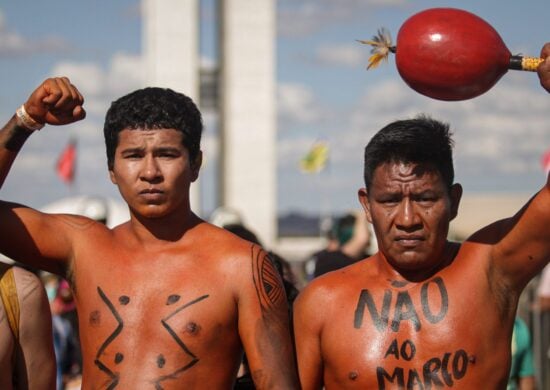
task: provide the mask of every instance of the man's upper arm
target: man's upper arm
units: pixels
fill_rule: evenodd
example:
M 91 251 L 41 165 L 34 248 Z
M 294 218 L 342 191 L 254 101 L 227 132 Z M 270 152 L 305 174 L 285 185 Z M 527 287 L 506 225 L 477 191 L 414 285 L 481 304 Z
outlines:
M 305 390 L 314 389 L 320 389 L 323 384 L 323 366 L 320 341 L 321 331 L 320 316 L 323 310 L 319 303 L 315 299 L 315 290 L 311 290 L 311 285 L 300 293 L 294 304 L 294 329 L 299 376 L 302 388 Z
M 510 280 L 512 286 L 523 288 L 528 281 L 541 271 L 550 259 L 550 202 L 550 176 L 549 181 L 514 217 L 502 222 L 493 229 L 494 238 L 488 238 L 488 243 L 493 244 L 491 255 L 491 260 L 506 278 Z
M 58 274 L 62 273 L 72 251 L 72 234 L 77 226 L 87 222 L 84 218 L 80 217 L 48 214 L 42 213 L 34 209 L 12 203 L 0 201 L 0 248 L 1 253 L 16 261 Z
M 241 272 L 239 287 L 238 305 L 239 321 L 239 332 L 247 357 L 252 377 L 257 388 L 293 389 L 298 387 L 298 383 L 292 343 L 290 334 L 289 313 L 285 292 L 281 278 L 265 251 L 255 245 L 251 245 L 248 263 L 248 271 Z

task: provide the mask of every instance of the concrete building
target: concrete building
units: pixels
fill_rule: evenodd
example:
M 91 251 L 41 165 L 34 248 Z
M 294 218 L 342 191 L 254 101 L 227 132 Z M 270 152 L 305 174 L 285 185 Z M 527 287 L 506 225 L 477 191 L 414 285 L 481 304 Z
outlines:
M 145 65 L 145 84 L 150 85 L 170 88 L 176 91 L 184 93 L 198 103 L 200 98 L 199 69 L 199 0 L 142 0 L 143 28 L 143 54 Z M 198 182 L 191 185 L 191 208 L 200 214 L 200 194 Z
M 266 247 L 272 247 L 277 236 L 276 225 L 276 128 L 275 91 L 275 48 L 276 28 L 274 0 L 221 0 L 217 2 L 220 22 L 218 27 L 219 67 L 217 85 L 219 101 L 215 105 L 218 109 L 220 129 L 220 163 L 218 171 L 219 205 L 236 210 L 240 213 L 245 224 L 257 234 Z M 200 102 L 199 4 L 198 0 L 143 0 L 143 31 L 144 53 L 147 70 L 146 83 L 169 87 L 187 94 L 196 102 Z M 201 214 L 199 184 L 192 185 L 192 209 Z
M 239 211 L 247 225 L 258 234 L 263 244 L 271 248 L 276 238 L 276 155 L 275 68 L 275 2 L 271 0 L 222 0 L 220 4 L 221 25 L 220 32 L 220 58 L 221 94 L 220 98 L 222 138 L 220 176 L 220 198 L 222 206 L 226 206 Z

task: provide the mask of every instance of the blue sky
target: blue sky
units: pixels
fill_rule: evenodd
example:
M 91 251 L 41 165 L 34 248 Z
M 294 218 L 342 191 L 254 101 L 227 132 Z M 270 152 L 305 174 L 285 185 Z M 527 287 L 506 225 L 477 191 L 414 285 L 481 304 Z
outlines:
M 546 30 L 549 7 L 547 1 L 505 2 L 494 0 L 435 1 L 421 0 L 280 0 L 277 4 L 278 195 L 278 212 L 303 211 L 312 214 L 329 211 L 340 212 L 359 207 L 355 194 L 362 183 L 362 149 L 374 132 L 392 120 L 428 113 L 450 123 L 455 132 L 456 179 L 464 185 L 466 193 L 491 191 L 534 193 L 546 180 L 540 164 L 540 156 L 550 145 L 550 96 L 539 87 L 536 75 L 524 72 L 508 72 L 491 91 L 477 98 L 461 102 L 441 102 L 420 95 L 409 89 L 398 75 L 393 59 L 375 70 L 365 71 L 370 48 L 357 43 L 355 39 L 369 39 L 381 25 L 387 27 L 395 38 L 402 23 L 415 12 L 432 7 L 458 7 L 473 12 L 493 25 L 512 52 L 536 56 L 550 36 Z M 3 198 L 39 207 L 64 196 L 88 194 L 118 197 L 116 189 L 108 180 L 101 132 L 103 115 L 111 100 L 140 86 L 141 25 L 139 0 L 101 0 L 77 2 L 67 0 L 18 2 L 2 0 L 0 7 L 0 115 L 6 120 L 42 79 L 54 75 L 68 75 L 85 95 L 89 117 L 78 125 L 61 128 L 47 127 L 29 141 L 17 160 L 3 189 Z M 77 180 L 72 188 L 65 185 L 54 175 L 55 160 L 70 137 L 78 137 L 79 153 Z M 317 139 L 327 140 L 331 147 L 329 166 L 318 175 L 305 175 L 298 170 L 298 161 Z M 204 62 L 214 62 L 212 0 L 202 0 L 203 38 Z M 214 208 L 214 164 L 208 163 L 202 175 L 203 217 Z M 216 139 L 215 122 L 205 114 L 206 129 L 203 146 L 208 162 L 216 159 Z

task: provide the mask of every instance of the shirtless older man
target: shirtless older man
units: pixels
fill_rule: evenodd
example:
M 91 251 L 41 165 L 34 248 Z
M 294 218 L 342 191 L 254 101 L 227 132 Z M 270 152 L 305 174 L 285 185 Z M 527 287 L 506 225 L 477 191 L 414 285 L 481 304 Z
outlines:
M 477 232 L 462 244 L 447 241 L 449 223 L 456 216 L 462 192 L 461 186 L 453 182 L 452 143 L 446 125 L 425 117 L 391 123 L 376 134 L 365 149 L 365 187 L 359 191 L 359 199 L 377 236 L 379 252 L 363 261 L 316 279 L 301 293 L 295 304 L 295 332 L 300 380 L 305 390 L 322 388 L 333 389 L 422 389 L 445 388 L 472 389 L 506 389 L 510 362 L 510 343 L 518 298 L 525 285 L 547 264 L 550 254 L 550 181 L 513 217 L 496 222 Z M 550 61 L 546 60 L 537 70 L 542 84 L 550 93 Z M 541 57 L 550 57 L 550 42 L 543 47 Z
M 201 115 L 191 99 L 168 89 L 146 88 L 126 95 L 113 103 L 106 116 L 104 129 L 110 178 L 128 204 L 131 216 L 129 221 L 112 229 L 85 217 L 70 215 L 49 215 L 14 203 L 0 202 L 0 251 L 12 258 L 70 279 L 77 304 L 83 359 L 83 389 L 192 389 L 231 389 L 245 348 L 251 372 L 257 388 L 290 389 L 298 387 L 288 322 L 288 312 L 283 285 L 274 267 L 262 249 L 198 218 L 189 207 L 189 186 L 197 179 L 201 162 L 200 140 L 202 129 Z M 0 181 L 4 180 L 14 159 L 27 138 L 44 124 L 61 125 L 84 119 L 83 97 L 67 78 L 51 78 L 40 85 L 0 132 Z

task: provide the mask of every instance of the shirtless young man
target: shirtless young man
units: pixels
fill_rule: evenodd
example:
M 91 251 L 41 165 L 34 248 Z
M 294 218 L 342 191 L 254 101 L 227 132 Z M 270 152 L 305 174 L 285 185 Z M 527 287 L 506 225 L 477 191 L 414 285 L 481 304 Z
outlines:
M 365 188 L 359 190 L 359 199 L 377 236 L 379 252 L 358 263 L 316 279 L 302 291 L 295 304 L 294 322 L 299 373 L 304 390 L 325 388 L 330 389 L 422 389 L 445 388 L 472 389 L 505 389 L 509 371 L 511 337 L 518 298 L 526 283 L 544 267 L 550 256 L 550 179 L 522 210 L 512 217 L 492 224 L 477 232 L 461 245 L 447 241 L 449 223 L 456 216 L 462 191 L 460 184 L 453 184 L 452 145 L 445 125 L 425 117 L 395 122 L 378 131 L 365 149 Z M 550 61 L 546 61 L 538 70 L 542 85 L 550 92 Z M 541 56 L 546 59 L 550 54 L 550 44 L 545 44 Z
M 52 323 L 49 303 L 41 280 L 33 273 L 20 267 L 15 266 L 11 267 L 12 277 L 8 274 L 10 266 L 4 263 L 0 263 L 0 275 L 4 276 L 5 280 L 12 280 L 0 286 L 8 303 L 8 309 L 4 305 L 4 297 L 0 302 L 0 389 L 37 389 L 54 390 L 56 386 L 56 363 L 52 335 Z M 16 315 L 18 308 L 20 316 Z M 12 330 L 12 326 L 18 330 Z
M 106 116 L 104 129 L 110 178 L 128 204 L 131 216 L 129 221 L 113 229 L 87 218 L 73 215 L 49 215 L 14 203 L 0 202 L 0 251 L 12 258 L 62 276 L 70 280 L 77 304 L 83 360 L 83 389 L 231 389 L 245 348 L 251 371 L 257 388 L 293 389 L 298 383 L 291 344 L 286 300 L 282 283 L 265 252 L 260 248 L 200 219 L 189 208 L 189 186 L 197 179 L 201 162 L 200 140 L 202 128 L 201 115 L 192 101 L 185 96 L 166 89 L 147 88 L 126 95 L 113 103 Z M 13 116 L 0 132 L 0 177 L 3 181 L 17 153 L 37 123 L 56 125 L 71 123 L 84 118 L 83 98 L 67 78 L 52 78 L 47 80 L 35 90 L 24 104 L 25 112 Z

